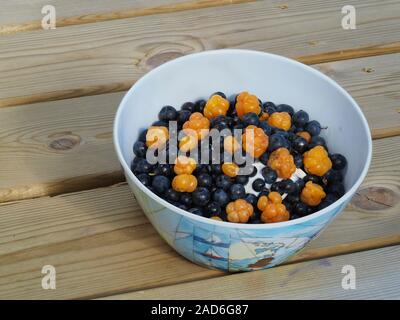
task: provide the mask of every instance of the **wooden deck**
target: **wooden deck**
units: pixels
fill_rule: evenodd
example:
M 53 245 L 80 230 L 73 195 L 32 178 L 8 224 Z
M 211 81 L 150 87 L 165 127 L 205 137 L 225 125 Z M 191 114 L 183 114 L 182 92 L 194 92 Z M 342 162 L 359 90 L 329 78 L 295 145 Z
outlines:
M 400 1 L 352 0 L 357 16 L 357 30 L 343 30 L 341 26 L 342 8 L 347 1 L 299 0 L 276 1 L 228 0 L 114 0 L 96 4 L 89 0 L 53 0 L 57 12 L 57 30 L 41 29 L 41 8 L 49 2 L 42 0 L 0 0 L 3 9 L 0 13 L 0 199 L 0 299 L 72 299 L 93 298 L 148 299 L 191 298 L 203 299 L 346 298 L 400 298 Z M 334 79 L 353 95 L 364 111 L 373 133 L 373 160 L 367 178 L 349 206 L 318 238 L 286 264 L 269 270 L 231 275 L 203 268 L 189 262 L 174 252 L 158 235 L 144 216 L 125 182 L 112 146 L 112 123 L 116 109 L 125 91 L 146 72 L 165 61 L 194 52 L 225 47 L 254 49 L 288 56 L 313 66 Z M 343 290 L 341 267 L 347 264 L 355 265 L 357 272 L 357 290 Z M 55 265 L 57 272 L 57 290 L 44 290 L 41 285 L 43 265 Z

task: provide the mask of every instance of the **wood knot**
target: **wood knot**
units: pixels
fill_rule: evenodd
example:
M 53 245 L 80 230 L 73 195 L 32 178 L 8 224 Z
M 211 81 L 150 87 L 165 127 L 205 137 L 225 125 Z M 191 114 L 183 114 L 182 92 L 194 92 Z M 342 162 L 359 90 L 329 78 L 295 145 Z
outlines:
M 69 135 L 71 136 L 57 138 L 49 143 L 49 148 L 54 149 L 52 150 L 64 151 L 69 150 L 80 144 L 81 140 L 80 136 L 74 135 Z
M 368 187 L 357 192 L 350 203 L 354 206 L 365 210 L 383 210 L 388 209 L 394 206 L 399 200 L 399 198 L 393 190 L 387 188 L 381 187 Z
M 166 62 L 182 56 L 184 56 L 184 54 L 180 52 L 162 52 L 164 53 L 159 53 L 154 55 L 147 59 L 146 63 L 149 67 L 153 68 L 158 66 Z

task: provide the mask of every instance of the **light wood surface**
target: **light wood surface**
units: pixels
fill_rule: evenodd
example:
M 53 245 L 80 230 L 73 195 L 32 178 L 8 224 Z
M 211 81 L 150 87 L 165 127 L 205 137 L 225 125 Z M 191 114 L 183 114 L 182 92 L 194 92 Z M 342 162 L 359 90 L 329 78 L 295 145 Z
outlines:
M 391 53 L 393 46 L 398 49 L 398 35 L 400 31 L 400 3 L 396 0 L 387 1 L 383 7 L 380 1 L 372 0 L 355 1 L 358 17 L 358 28 L 354 30 L 343 30 L 341 26 L 342 15 L 340 9 L 346 3 L 342 0 L 328 1 L 318 0 L 298 2 L 294 0 L 286 2 L 287 8 L 283 9 L 272 1 L 265 1 L 155 15 L 65 27 L 54 30 L 26 32 L 0 37 L 0 106 L 5 106 L 125 90 L 144 73 L 165 61 L 190 53 L 207 49 L 232 48 L 243 48 L 267 51 L 305 60 L 308 55 L 313 56 L 312 61 L 317 63 L 316 55 L 336 51 L 340 60 L 340 52 L 356 48 L 364 51 L 377 46 L 386 46 Z M 325 55 L 321 61 L 327 61 Z
M 87 189 L 97 186 L 107 186 L 124 180 L 112 143 L 112 124 L 115 112 L 124 93 L 107 94 L 5 108 L 0 108 L 0 116 L 4 121 L 0 133 L 0 138 L 4 142 L 0 146 L 0 202 L 10 201 Z M 400 89 L 400 54 L 364 58 L 320 64 L 315 67 L 334 79 L 352 94 L 361 106 L 374 133 L 378 131 L 377 137 L 397 135 L 400 129 L 400 118 L 398 96 Z M 371 68 L 372 72 L 364 72 L 364 68 Z
M 343 30 L 341 8 L 349 3 L 343 0 L 259 0 L 126 0 L 104 1 L 74 0 L 0 0 L 0 166 L 0 299 L 71 299 L 94 298 L 131 299 L 195 299 L 270 299 L 293 298 L 400 299 L 400 287 L 398 266 L 400 250 L 400 95 L 400 1 L 357 0 L 350 3 L 356 7 L 357 30 Z M 374 138 L 373 161 L 366 179 L 345 211 L 314 241 L 282 266 L 259 272 L 230 275 L 197 266 L 181 257 L 163 241 L 144 216 L 124 180 L 112 146 L 112 123 L 116 109 L 125 91 L 142 75 L 163 62 L 189 53 L 227 47 L 253 49 L 281 54 L 311 65 L 331 77 L 351 93 L 365 112 Z M 57 30 L 42 30 L 40 9 L 46 3 L 57 7 Z M 41 268 L 48 263 L 57 268 L 57 290 L 43 290 Z M 343 290 L 341 268 L 346 264 L 355 265 L 357 274 L 357 290 Z
M 206 280 L 140 291 L 109 297 L 109 299 L 214 299 L 218 300 L 225 299 L 264 299 L 293 299 L 297 300 L 308 299 L 400 299 L 400 272 L 398 266 L 398 258 L 400 254 L 400 246 L 394 246 L 385 248 L 307 262 L 284 266 L 258 272 L 232 275 Z M 342 288 L 342 281 L 346 274 L 342 273 L 342 268 L 348 264 L 355 268 L 356 282 L 356 288 L 346 290 Z
M 139 290 L 189 281 L 221 276 L 224 273 L 208 270 L 193 264 L 180 257 L 160 238 L 144 216 L 125 183 L 117 186 L 96 189 L 52 197 L 48 197 L 0 204 L 0 298 L 28 298 L 32 297 L 49 298 L 75 298 L 105 296 L 123 292 Z M 360 190 L 364 190 L 342 214 L 323 232 L 321 236 L 298 255 L 293 258 L 289 263 L 332 256 L 340 254 L 400 243 L 399 189 L 400 185 L 400 170 L 393 170 L 398 160 L 392 157 L 393 152 L 398 153 L 400 146 L 400 137 L 376 140 L 374 147 L 375 152 L 370 174 Z M 40 268 L 47 263 L 57 267 L 57 291 L 43 290 L 40 285 L 41 277 Z M 378 199 L 381 194 L 387 194 L 383 201 Z M 377 187 L 381 186 L 382 190 L 371 190 L 372 186 Z M 376 208 L 376 201 L 381 205 Z

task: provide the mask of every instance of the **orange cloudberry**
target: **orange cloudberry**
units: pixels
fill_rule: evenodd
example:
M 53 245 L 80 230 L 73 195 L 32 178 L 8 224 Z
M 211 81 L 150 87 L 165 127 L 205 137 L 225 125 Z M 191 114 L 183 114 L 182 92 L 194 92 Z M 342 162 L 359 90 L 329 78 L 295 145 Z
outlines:
M 320 204 L 322 200 L 322 199 L 326 197 L 326 194 L 321 186 L 312 182 L 313 181 L 308 181 L 302 191 L 301 194 L 300 198 L 302 202 L 310 206 L 316 206 Z
M 258 158 L 267 150 L 269 142 L 269 138 L 262 129 L 257 127 L 253 125 L 249 125 L 245 130 L 242 136 L 243 149 L 254 158 Z
M 186 121 L 183 125 L 183 131 L 188 135 L 196 135 L 199 140 L 204 138 L 207 136 L 209 132 L 210 124 L 209 120 L 205 117 L 199 112 L 195 112 L 190 116 L 188 121 Z
M 231 202 L 226 206 L 227 220 L 231 222 L 238 223 L 246 223 L 253 214 L 254 209 L 252 205 L 246 201 L 242 199 L 238 199 L 237 201 Z
M 224 174 L 230 177 L 235 177 L 238 175 L 239 169 L 238 165 L 234 163 L 224 163 L 221 168 Z
M 277 172 L 278 176 L 283 179 L 289 179 L 296 170 L 296 166 L 295 165 L 293 156 L 290 153 L 288 149 L 284 148 L 278 148 L 278 149 L 272 152 L 269 158 L 268 162 L 268 166 Z
M 229 108 L 229 101 L 225 99 L 219 95 L 213 95 L 207 102 L 206 104 L 203 112 L 205 117 L 209 119 L 211 119 L 221 115 L 226 115 Z
M 286 131 L 290 129 L 291 127 L 291 117 L 289 113 L 285 112 L 274 112 L 268 119 L 268 124 L 277 128 L 279 128 Z
M 297 135 L 303 138 L 308 142 L 306 143 L 310 143 L 311 139 L 311 137 L 310 133 L 309 133 L 306 131 L 301 131 L 297 133 Z
M 260 197 L 257 203 L 258 209 L 262 211 L 261 217 L 261 221 L 265 223 L 272 223 L 285 221 L 289 220 L 290 215 L 286 208 L 284 204 L 282 204 L 282 199 L 281 195 L 277 192 L 273 191 L 268 194 L 268 196 L 264 195 Z
M 194 175 L 188 174 L 180 174 L 176 176 L 175 176 L 172 182 L 172 187 L 175 191 L 182 192 L 192 192 L 196 189 L 197 185 L 197 179 Z
M 235 137 L 231 136 L 228 136 L 224 138 L 224 151 L 226 151 L 232 154 L 236 152 L 236 151 L 240 149 L 240 144 Z
M 167 128 L 163 126 L 151 126 L 150 128 L 149 126 L 146 136 L 146 145 L 151 148 L 158 148 L 162 146 L 166 143 L 169 138 L 169 132 Z
M 181 155 L 176 158 L 174 167 L 174 171 L 177 175 L 182 174 L 189 174 L 189 175 L 195 170 L 197 165 L 195 160 L 192 158 L 191 158 L 184 156 Z
M 249 94 L 248 92 L 242 92 L 237 96 L 235 108 L 240 119 L 241 118 L 247 113 L 254 112 L 252 113 L 260 114 L 261 110 L 260 103 L 257 97 L 257 96 Z
M 305 170 L 307 173 L 319 176 L 322 176 L 332 168 L 332 163 L 325 148 L 322 146 L 318 145 L 303 154 L 303 162 Z

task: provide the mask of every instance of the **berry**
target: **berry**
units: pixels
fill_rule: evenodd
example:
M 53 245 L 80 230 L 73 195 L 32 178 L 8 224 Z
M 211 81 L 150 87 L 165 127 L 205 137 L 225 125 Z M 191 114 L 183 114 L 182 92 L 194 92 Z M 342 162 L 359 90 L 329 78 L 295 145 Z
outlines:
M 301 154 L 295 154 L 294 157 L 294 161 L 296 168 L 302 168 L 303 166 L 303 159 Z
M 206 103 L 206 101 L 202 99 L 195 102 L 195 112 L 198 112 L 203 113 Z
M 246 201 L 242 199 L 238 199 L 233 202 L 231 202 L 226 206 L 227 220 L 231 222 L 238 223 L 246 223 L 253 214 L 254 210 L 252 205 Z
M 150 187 L 151 185 L 151 178 L 148 174 L 144 173 L 140 173 L 142 174 L 138 174 L 137 177 L 142 184 L 147 187 Z
M 245 197 L 245 189 L 243 185 L 239 184 L 233 184 L 230 188 L 230 197 L 233 201 L 234 200 L 240 199 Z
M 299 127 L 303 127 L 307 124 L 309 120 L 309 116 L 308 113 L 302 110 L 298 110 L 293 116 L 292 119 L 295 126 Z
M 310 143 L 311 139 L 311 135 L 306 131 L 300 131 L 296 133 L 296 135 L 301 137 L 305 139 L 308 142 L 306 143 Z
M 195 112 L 195 104 L 191 102 L 186 102 L 182 105 L 181 110 L 187 110 L 191 112 L 191 113 Z
M 213 95 L 217 95 L 225 99 L 227 98 L 225 94 L 222 92 L 218 92 L 220 91 L 216 92 L 213 94 L 212 93 L 212 97 Z
M 343 184 L 339 182 L 336 182 L 329 185 L 328 184 L 327 192 L 331 193 L 337 196 L 338 197 L 342 197 L 345 193 L 345 189 Z
M 331 169 L 325 174 L 324 178 L 326 179 L 328 185 L 329 184 L 335 183 L 339 182 L 341 182 L 343 181 L 343 177 L 342 172 Z
M 200 216 L 204 216 L 204 214 L 201 208 L 195 207 L 191 208 L 188 211 L 196 215 Z
M 167 128 L 163 126 L 152 126 L 148 128 L 146 136 L 146 143 L 147 147 L 155 148 L 159 148 L 165 144 L 169 138 L 169 132 Z
M 193 191 L 192 197 L 193 203 L 198 206 L 206 206 L 210 199 L 210 193 L 207 188 L 202 187 L 200 187 Z
M 285 180 L 280 181 L 281 189 L 284 193 L 293 194 L 299 192 L 298 187 L 293 181 L 289 179 L 285 179 Z
M 295 183 L 297 187 L 298 191 L 300 191 L 304 188 L 305 182 L 303 179 L 297 179 L 295 182 Z
M 338 199 L 336 195 L 334 194 L 328 193 L 326 197 L 327 198 L 324 198 L 322 202 L 318 205 L 318 210 L 321 210 L 327 207 L 332 204 Z
M 187 152 L 191 150 L 192 150 L 198 146 L 198 142 L 197 133 L 192 135 L 187 135 L 181 138 L 179 142 L 179 150 L 182 152 Z
M 308 143 L 307 142 L 303 137 L 299 136 L 297 136 L 294 140 L 292 144 L 292 148 L 296 151 L 300 153 L 302 153 L 306 151 L 308 147 Z
M 257 114 L 253 112 L 250 112 L 243 115 L 242 119 L 245 125 L 247 126 L 251 125 L 256 126 L 258 126 L 259 122 L 259 118 Z
M 267 150 L 269 141 L 268 137 L 261 128 L 258 128 L 250 124 L 245 130 L 242 136 L 243 149 L 254 158 L 258 158 Z
M 260 121 L 258 126 L 262 129 L 263 129 L 264 133 L 269 136 L 272 134 L 272 128 L 268 123 L 267 121 Z
M 308 122 L 305 128 L 305 129 L 311 136 L 315 136 L 319 135 L 321 130 L 321 126 L 319 122 L 315 120 L 311 120 L 313 121 Z
M 138 140 L 142 142 L 146 142 L 147 129 L 143 130 L 142 130 L 139 135 Z
M 294 204 L 293 209 L 294 213 L 300 217 L 306 216 L 308 213 L 308 209 L 307 205 L 301 202 L 298 202 Z
M 264 167 L 261 172 L 263 177 L 264 177 L 266 183 L 271 184 L 275 182 L 277 178 L 277 174 L 276 171 L 275 171 L 270 168 L 266 167 Z
M 197 178 L 199 188 L 200 187 L 210 188 L 212 185 L 212 179 L 211 175 L 210 175 L 206 173 L 201 173 Z
M 172 174 L 171 166 L 168 164 L 159 164 L 155 167 L 154 172 L 157 175 L 162 175 L 168 177 Z
M 211 167 L 211 173 L 216 174 L 221 174 L 222 172 L 222 166 L 219 164 L 212 164 Z
M 236 183 L 244 185 L 248 183 L 249 179 L 249 177 L 245 175 L 237 175 L 235 181 Z
M 290 144 L 288 140 L 282 135 L 278 133 L 275 133 L 269 137 L 269 146 L 268 151 L 272 152 L 279 148 L 284 148 L 288 149 L 290 148 Z
M 158 116 L 159 118 L 159 120 L 166 121 L 173 121 L 177 119 L 178 115 L 178 113 L 174 107 L 170 106 L 164 106 L 160 111 Z
M 196 112 L 190 116 L 188 121 L 186 121 L 183 125 L 183 131 L 188 135 L 196 136 L 198 140 L 205 138 L 208 134 L 210 126 L 210 124 L 209 120 L 200 113 Z
M 258 178 L 259 179 L 255 179 L 252 184 L 252 187 L 254 191 L 258 192 L 262 191 L 265 186 L 265 182 L 264 179 Z
M 258 98 L 254 95 L 252 95 L 247 92 L 242 92 L 237 96 L 236 101 L 236 111 L 240 119 L 242 119 L 244 115 L 248 113 L 253 112 L 258 115 L 259 113 L 260 115 L 261 109 L 260 104 Z
M 303 179 L 304 183 L 309 182 L 307 181 L 311 181 L 316 184 L 320 184 L 321 185 L 322 183 L 321 178 L 317 176 L 309 174 L 307 174 Z
M 269 158 L 269 154 L 266 152 L 262 154 L 259 158 L 259 160 L 262 164 L 267 165 L 268 160 Z
M 269 125 L 286 131 L 290 129 L 291 125 L 291 117 L 289 113 L 287 112 L 275 112 L 277 113 L 273 113 L 268 119 L 268 123 Z
M 294 163 L 294 159 L 292 155 L 290 154 L 288 149 L 284 148 L 279 148 L 271 153 L 268 163 L 269 167 L 276 171 L 279 177 L 285 179 L 289 179 L 296 170 L 296 167 Z
M 339 154 L 333 154 L 329 156 L 332 162 L 332 165 L 333 169 L 338 170 L 342 170 L 346 167 L 347 163 L 347 161 L 345 157 L 343 155 Z
M 263 111 L 269 114 L 270 115 L 277 111 L 276 109 L 276 105 L 272 102 L 265 102 L 262 106 Z
M 232 154 L 239 150 L 240 150 L 241 146 L 240 144 L 235 137 L 231 136 L 228 136 L 224 138 L 224 144 L 223 142 L 224 150 L 225 151 L 226 151 Z
M 289 114 L 291 116 L 293 116 L 294 112 L 293 106 L 292 108 L 290 105 L 285 104 L 281 104 L 276 106 L 276 110 L 279 112 L 285 112 Z
M 303 158 L 304 167 L 306 172 L 312 174 L 319 176 L 322 176 L 332 168 L 332 163 L 325 148 L 321 146 L 317 146 L 304 153 Z
M 323 146 L 326 150 L 327 148 L 326 142 L 324 138 L 319 136 L 312 136 L 312 137 L 310 141 L 309 148 L 314 148 L 316 146 Z
M 246 194 L 246 195 L 244 199 L 245 200 L 249 203 L 254 207 L 258 206 L 257 205 L 257 200 L 258 200 L 256 196 L 253 194 L 250 193 Z
M 178 115 L 177 120 L 179 125 L 183 125 L 186 121 L 188 121 L 191 115 L 191 112 L 188 110 L 180 110 L 178 113 Z
M 310 206 L 316 206 L 320 204 L 322 200 L 322 199 L 326 197 L 326 194 L 321 186 L 310 181 L 308 181 L 302 191 L 300 197 L 302 202 Z
M 261 221 L 265 223 L 270 223 L 281 222 L 289 220 L 290 215 L 284 204 L 282 204 L 282 199 L 279 193 L 275 192 L 270 192 L 268 196 L 263 196 L 259 199 L 257 204 L 258 208 L 262 211 L 261 217 Z
M 213 216 L 217 216 L 221 214 L 221 208 L 219 204 L 215 202 L 211 202 L 207 204 L 205 208 L 206 215 L 211 217 Z
M 220 188 L 226 191 L 231 187 L 232 183 L 232 179 L 229 177 L 225 175 L 218 175 L 215 180 L 215 184 L 217 188 Z
M 167 190 L 164 195 L 165 199 L 170 202 L 178 202 L 180 198 L 180 193 L 171 188 Z
M 166 177 L 164 176 L 158 175 L 154 177 L 152 183 L 152 188 L 155 192 L 159 194 L 163 194 L 169 189 L 171 184 L 170 180 Z
M 236 177 L 239 171 L 239 167 L 234 163 L 224 163 L 222 166 L 222 170 L 224 174 L 230 177 Z
M 214 94 L 216 95 L 211 96 L 209 100 L 208 100 L 206 104 L 203 112 L 205 117 L 209 119 L 211 119 L 221 115 L 225 116 L 227 114 L 229 107 L 229 101 L 219 95 Z
M 220 131 L 221 131 L 224 129 L 230 128 L 229 127 L 230 118 L 227 117 L 223 115 L 219 115 L 210 120 L 210 126 Z
M 196 161 L 192 158 L 191 158 L 184 156 L 178 156 L 175 161 L 174 170 L 174 171 L 177 175 L 184 174 L 190 175 L 196 168 Z
M 147 148 L 145 143 L 141 141 L 136 141 L 133 147 L 133 151 L 135 155 L 136 156 L 141 158 L 145 158 L 146 156 L 146 152 Z
M 218 189 L 213 193 L 212 197 L 213 201 L 217 203 L 222 207 L 224 207 L 229 203 L 230 199 L 228 194 L 222 189 Z
M 148 173 L 152 170 L 153 166 L 145 159 L 140 159 L 137 163 L 135 167 L 135 173 Z
M 192 203 L 192 197 L 190 193 L 181 193 L 180 198 L 180 203 L 184 204 L 186 206 L 190 207 Z
M 192 192 L 196 189 L 197 185 L 197 180 L 195 176 L 187 174 L 182 174 L 175 176 L 172 182 L 172 185 L 173 189 L 179 192 Z
M 252 177 L 254 177 L 257 173 L 258 172 L 256 167 L 252 166 L 251 165 L 252 169 L 252 172 L 247 176 Z

